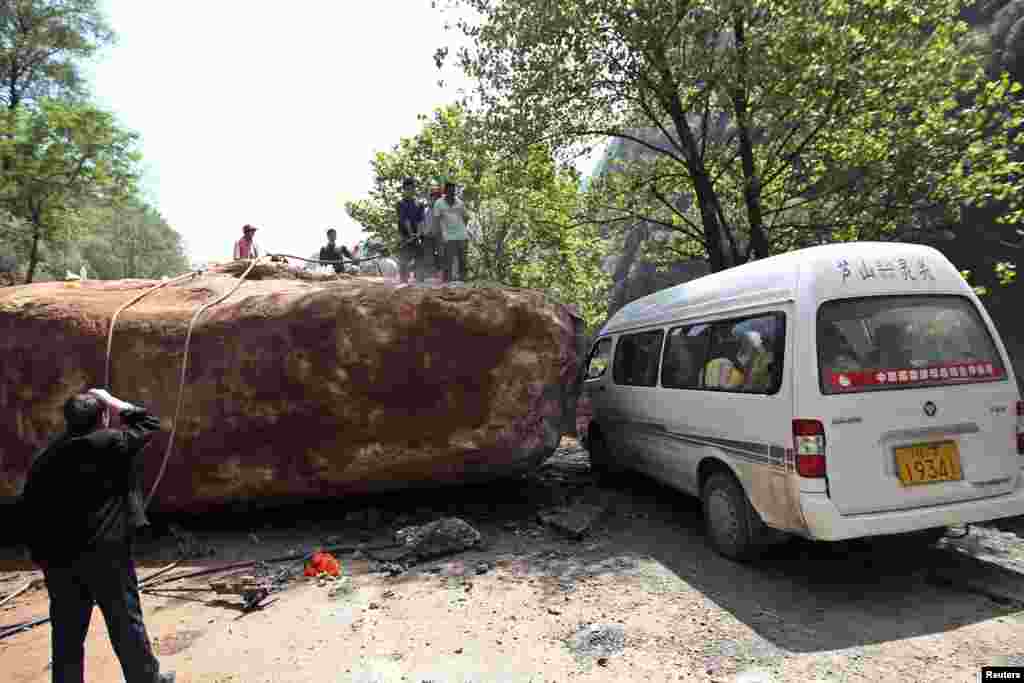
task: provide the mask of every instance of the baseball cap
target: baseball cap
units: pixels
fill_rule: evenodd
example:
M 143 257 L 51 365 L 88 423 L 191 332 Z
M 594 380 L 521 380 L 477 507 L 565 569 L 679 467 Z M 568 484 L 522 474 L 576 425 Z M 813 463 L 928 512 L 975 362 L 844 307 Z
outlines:
M 249 224 L 247 224 L 243 226 L 243 232 L 250 231 L 256 231 L 258 228 Z

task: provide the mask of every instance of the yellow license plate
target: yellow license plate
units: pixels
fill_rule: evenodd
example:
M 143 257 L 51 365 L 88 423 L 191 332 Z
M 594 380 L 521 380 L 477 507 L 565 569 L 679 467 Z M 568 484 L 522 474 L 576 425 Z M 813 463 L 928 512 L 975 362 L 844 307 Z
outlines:
M 951 441 L 925 443 L 895 448 L 895 455 L 898 474 L 902 485 L 908 486 L 938 482 L 962 480 L 962 475 L 958 443 Z

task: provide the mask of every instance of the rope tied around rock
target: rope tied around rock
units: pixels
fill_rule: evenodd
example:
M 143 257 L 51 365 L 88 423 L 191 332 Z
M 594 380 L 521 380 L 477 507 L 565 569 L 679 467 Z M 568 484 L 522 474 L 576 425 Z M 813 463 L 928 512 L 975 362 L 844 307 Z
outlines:
M 262 258 L 252 259 L 234 287 L 225 294 L 212 301 L 203 304 L 192 317 L 188 325 L 184 348 L 178 395 L 170 436 L 157 476 L 144 503 L 144 509 L 148 508 L 163 477 L 172 450 L 180 415 L 185 387 L 190 343 L 194 327 L 200 316 L 209 308 L 222 302 L 234 294 L 241 286 L 257 264 L 266 260 Z M 205 269 L 198 269 L 162 282 L 146 290 L 119 307 L 112 317 L 109 331 L 106 357 L 104 385 L 109 391 L 113 333 L 117 318 L 123 311 L 140 301 L 151 293 L 168 285 L 202 274 Z

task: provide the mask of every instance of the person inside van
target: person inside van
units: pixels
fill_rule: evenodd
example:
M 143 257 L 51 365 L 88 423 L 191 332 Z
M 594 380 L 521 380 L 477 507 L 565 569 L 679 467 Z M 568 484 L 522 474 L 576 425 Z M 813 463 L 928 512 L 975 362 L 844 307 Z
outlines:
M 723 355 L 711 360 L 706 364 L 703 379 L 703 387 L 710 388 L 733 389 L 742 385 L 744 380 L 744 374 L 728 356 Z
M 747 331 L 740 337 L 740 348 L 737 354 L 737 358 L 739 369 L 743 376 L 741 387 L 744 391 L 759 392 L 766 392 L 772 384 L 773 354 L 766 349 L 761 334 L 755 331 Z
M 831 372 L 856 372 L 864 369 L 852 345 L 835 322 L 826 325 L 821 334 L 819 343 L 821 347 L 822 369 Z
M 876 328 L 874 334 L 875 349 L 871 353 L 869 357 L 873 368 L 882 369 L 898 369 L 910 367 L 911 357 L 910 341 L 908 331 L 905 325 L 900 323 L 883 323 Z

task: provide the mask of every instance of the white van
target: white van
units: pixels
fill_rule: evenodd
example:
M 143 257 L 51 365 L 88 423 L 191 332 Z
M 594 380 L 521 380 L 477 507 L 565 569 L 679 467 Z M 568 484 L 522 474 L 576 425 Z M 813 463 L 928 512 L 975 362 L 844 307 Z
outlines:
M 1024 424 L 1017 384 L 1004 347 L 986 311 L 954 266 L 938 251 L 921 245 L 859 242 L 814 247 L 749 263 L 652 294 L 622 307 L 601 330 L 586 361 L 584 389 L 593 404 L 593 418 L 584 439 L 598 470 L 636 469 L 702 499 L 709 542 L 721 553 L 736 560 L 751 556 L 762 543 L 792 534 L 825 541 L 921 531 L 908 537 L 937 539 L 946 527 L 1024 514 Z

